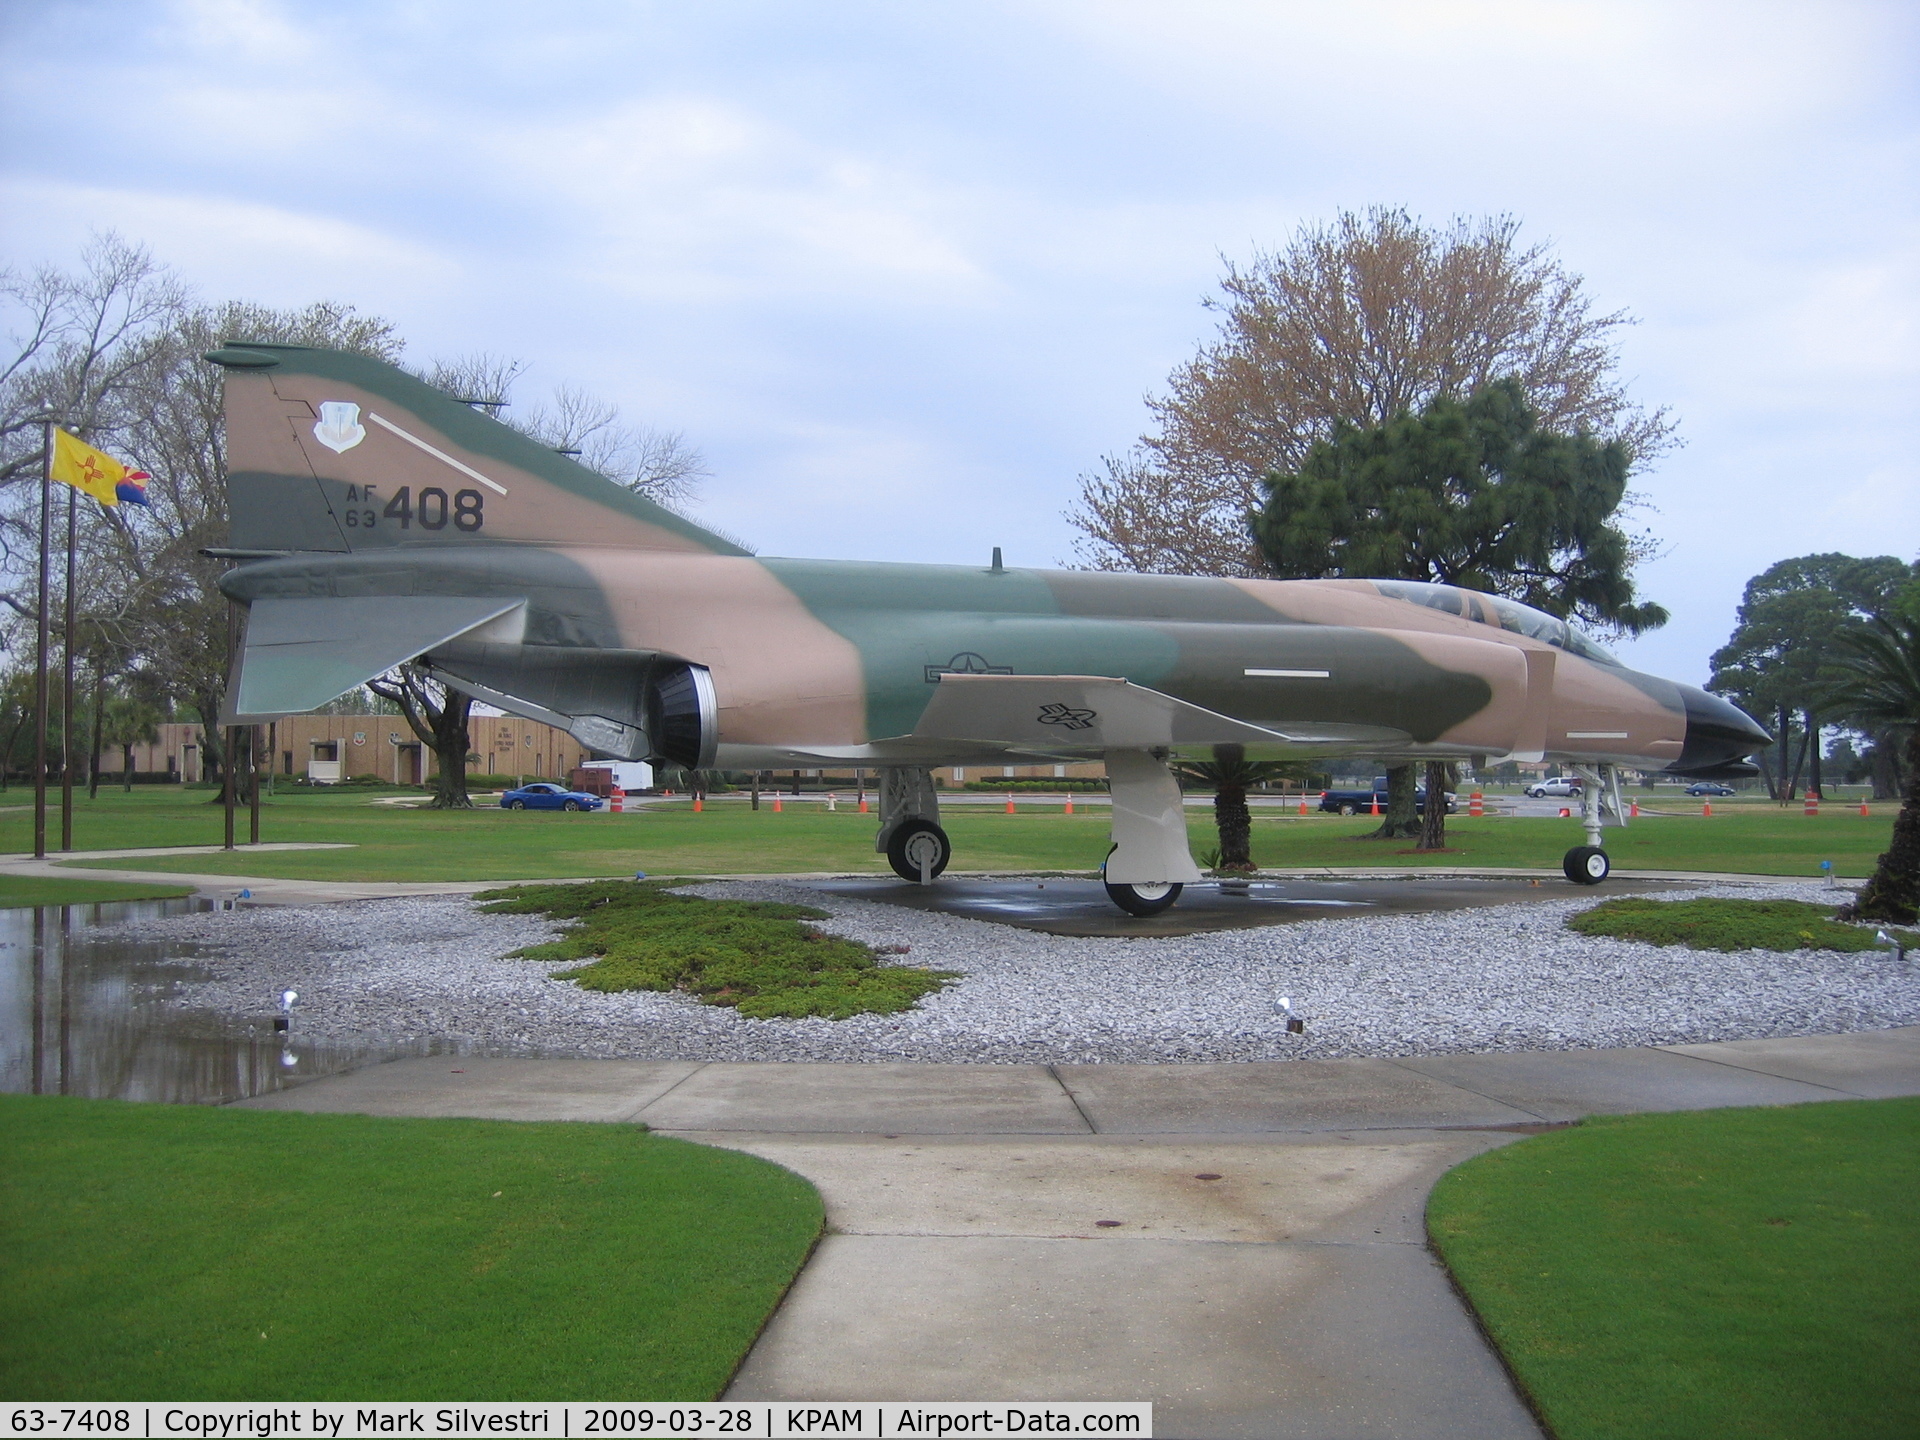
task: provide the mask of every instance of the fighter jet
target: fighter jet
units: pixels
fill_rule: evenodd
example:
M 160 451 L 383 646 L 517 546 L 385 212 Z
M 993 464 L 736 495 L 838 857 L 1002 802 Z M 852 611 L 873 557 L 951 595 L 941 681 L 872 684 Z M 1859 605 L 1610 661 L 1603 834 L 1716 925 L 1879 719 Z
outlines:
M 1618 819 L 1621 766 L 1690 778 L 1753 773 L 1744 760 L 1770 738 L 1748 715 L 1705 691 L 1629 669 L 1567 621 L 1486 593 L 1399 580 L 1255 580 L 1035 570 L 993 563 L 981 567 L 762 558 L 390 365 L 333 350 L 235 341 L 207 354 L 225 373 L 231 538 L 222 590 L 248 612 L 223 720 L 248 725 L 316 708 L 406 660 L 503 709 L 560 727 L 600 755 L 698 769 L 871 767 L 882 776 L 877 847 L 903 879 L 929 884 L 951 859 L 932 767 L 1102 760 L 1112 789 L 1112 835 L 1103 877 L 1113 902 L 1137 916 L 1160 912 L 1199 878 L 1170 761 L 1190 757 L 1558 762 L 1584 776 L 1585 843 L 1564 857 L 1570 880 L 1595 884 L 1609 873 L 1601 827 L 1609 808 Z

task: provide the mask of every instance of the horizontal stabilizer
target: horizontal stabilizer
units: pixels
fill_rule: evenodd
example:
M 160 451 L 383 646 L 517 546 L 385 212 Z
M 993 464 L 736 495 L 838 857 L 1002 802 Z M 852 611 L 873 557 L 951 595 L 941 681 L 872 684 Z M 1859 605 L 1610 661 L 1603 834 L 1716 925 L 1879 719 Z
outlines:
M 1335 737 L 1280 731 L 1249 724 L 1116 677 L 945 674 L 914 732 L 914 738 L 1009 744 L 1041 751 L 1099 753 L 1107 750 L 1220 745 L 1293 745 L 1322 743 Z
M 521 599 L 418 596 L 256 600 L 251 604 L 237 673 L 229 684 L 225 724 L 255 724 L 314 709 L 396 666 L 521 607 Z

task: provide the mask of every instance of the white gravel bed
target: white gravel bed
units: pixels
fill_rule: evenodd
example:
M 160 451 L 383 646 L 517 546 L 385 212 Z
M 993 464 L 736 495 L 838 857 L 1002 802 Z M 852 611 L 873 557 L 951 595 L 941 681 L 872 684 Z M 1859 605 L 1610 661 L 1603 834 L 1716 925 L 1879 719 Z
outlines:
M 269 1016 L 283 988 L 297 990 L 296 1042 L 447 1042 L 457 1050 L 529 1055 L 730 1061 L 1194 1062 L 1598 1048 L 1846 1032 L 1920 1023 L 1920 966 L 1883 952 L 1699 952 L 1575 934 L 1562 922 L 1597 898 L 1314 921 L 1175 938 L 1077 939 L 825 894 L 788 882 L 718 882 L 696 887 L 698 894 L 809 903 L 833 914 L 821 928 L 877 945 L 911 947 L 893 962 L 961 972 L 964 977 L 899 1016 L 757 1021 L 676 993 L 597 994 L 549 977 L 550 963 L 503 958 L 512 950 L 553 937 L 558 928 L 538 917 L 482 914 L 466 899 L 437 897 L 205 913 L 127 923 L 90 933 L 165 942 L 207 980 L 184 980 L 168 1004 L 215 1015 Z M 1714 894 L 1832 900 L 1822 886 L 1738 884 L 1665 892 L 1662 899 Z M 1281 995 L 1306 1022 L 1305 1035 L 1286 1035 Z

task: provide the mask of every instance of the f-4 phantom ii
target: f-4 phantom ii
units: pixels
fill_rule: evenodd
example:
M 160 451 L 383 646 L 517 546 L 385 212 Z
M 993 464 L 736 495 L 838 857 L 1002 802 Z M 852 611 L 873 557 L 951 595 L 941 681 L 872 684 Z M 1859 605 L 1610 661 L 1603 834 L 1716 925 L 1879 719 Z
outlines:
M 1770 740 L 1749 716 L 1707 692 L 1629 669 L 1564 620 L 1487 593 L 1392 580 L 1275 581 L 1017 569 L 860 562 L 760 558 L 387 364 L 332 350 L 233 341 L 206 357 L 225 369 L 231 537 L 222 589 L 249 612 L 224 720 L 244 725 L 314 709 L 406 660 L 491 704 L 563 728 L 600 755 L 699 769 L 870 767 L 881 773 L 878 849 L 903 878 L 928 884 L 950 860 L 932 766 L 1103 760 L 1114 816 L 1104 878 L 1113 901 L 1132 914 L 1155 914 L 1198 879 L 1171 759 L 1202 756 L 1556 761 L 1582 774 L 1587 844 L 1567 853 L 1568 877 L 1586 884 L 1604 879 L 1603 809 L 1619 814 L 1618 767 L 1695 777 L 1752 773 L 1743 760 Z

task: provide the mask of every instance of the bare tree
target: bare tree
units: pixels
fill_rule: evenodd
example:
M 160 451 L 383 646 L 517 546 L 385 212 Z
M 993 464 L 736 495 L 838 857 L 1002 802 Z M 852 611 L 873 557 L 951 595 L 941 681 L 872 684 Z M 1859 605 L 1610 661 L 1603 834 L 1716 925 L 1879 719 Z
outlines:
M 1401 210 L 1378 208 L 1301 229 L 1283 251 L 1258 253 L 1244 266 L 1227 260 L 1220 297 L 1204 302 L 1220 316 L 1220 332 L 1170 376 L 1166 393 L 1146 400 L 1157 426 L 1134 453 L 1081 477 L 1081 500 L 1067 516 L 1083 533 L 1076 547 L 1081 562 L 1099 569 L 1165 569 L 1194 574 L 1269 575 L 1248 533 L 1247 517 L 1263 500 L 1258 483 L 1269 473 L 1297 470 L 1314 441 L 1328 438 L 1337 419 L 1370 426 L 1418 410 L 1436 397 L 1464 399 L 1496 378 L 1517 378 L 1543 429 L 1622 442 L 1641 469 L 1675 440 L 1667 412 L 1641 410 L 1629 400 L 1617 375 L 1616 335 L 1632 321 L 1624 311 L 1596 313 L 1579 276 L 1566 273 L 1544 243 L 1523 247 L 1513 218 L 1456 219 L 1443 229 L 1424 225 Z
M 369 682 L 367 688 L 376 695 L 397 704 L 419 741 L 435 752 L 437 767 L 429 808 L 473 808 L 466 786 L 466 767 L 471 748 L 469 721 L 473 697 L 440 681 L 411 662 Z
M 673 506 L 691 500 L 700 482 L 712 475 L 699 451 L 687 442 L 683 433 L 623 422 L 620 406 L 569 384 L 557 387 L 550 400 L 518 415 L 506 413 L 513 387 L 527 367 L 516 359 L 483 353 L 439 362 L 420 372 L 421 378 L 455 397 L 473 404 L 534 439 L 657 503 Z

